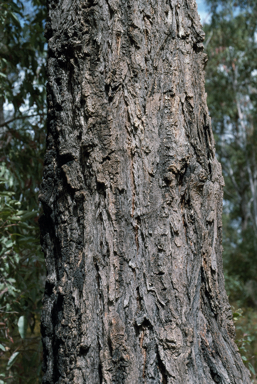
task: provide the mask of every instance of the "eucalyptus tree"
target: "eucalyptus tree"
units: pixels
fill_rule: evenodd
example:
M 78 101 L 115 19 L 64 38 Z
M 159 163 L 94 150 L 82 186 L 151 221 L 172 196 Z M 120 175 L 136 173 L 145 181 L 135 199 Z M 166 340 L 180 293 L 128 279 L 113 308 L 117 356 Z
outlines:
M 204 36 L 194 0 L 151 1 L 91 0 L 63 1 L 49 0 L 46 33 L 48 40 L 48 129 L 44 173 L 40 197 L 45 212 L 40 221 L 43 247 L 46 258 L 47 275 L 42 318 L 42 331 L 44 350 L 44 383 L 208 383 L 250 383 L 250 378 L 234 342 L 234 328 L 231 311 L 225 291 L 222 267 L 222 201 L 223 179 L 220 165 L 216 158 L 204 84 L 204 68 L 208 59 L 203 51 Z
M 225 179 L 225 212 L 228 219 L 225 228 L 225 239 L 226 269 L 230 275 L 231 286 L 236 287 L 232 291 L 232 299 L 237 301 L 242 305 L 256 306 L 257 282 L 256 278 L 257 266 L 255 254 L 257 249 L 256 239 L 257 225 L 257 126 L 256 122 L 257 110 L 257 44 L 256 40 L 257 24 L 257 6 L 255 1 L 220 1 L 208 0 L 212 16 L 211 22 L 205 26 L 208 44 L 206 48 L 209 57 L 206 86 L 215 137 L 217 144 L 217 152 L 223 168 Z

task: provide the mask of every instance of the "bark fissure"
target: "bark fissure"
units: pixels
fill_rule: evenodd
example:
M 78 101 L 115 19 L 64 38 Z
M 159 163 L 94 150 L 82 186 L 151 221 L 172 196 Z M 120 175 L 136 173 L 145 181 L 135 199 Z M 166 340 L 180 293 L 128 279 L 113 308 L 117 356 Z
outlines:
M 157 352 L 157 358 L 158 364 L 158 368 L 160 372 L 161 376 L 160 384 L 168 384 L 168 378 L 166 369 L 159 355 L 158 350 Z

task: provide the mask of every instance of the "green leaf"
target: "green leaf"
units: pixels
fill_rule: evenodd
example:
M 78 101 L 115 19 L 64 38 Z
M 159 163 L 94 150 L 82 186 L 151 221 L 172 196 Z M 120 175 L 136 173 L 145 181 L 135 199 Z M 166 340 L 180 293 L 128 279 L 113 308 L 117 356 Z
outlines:
M 16 14 L 15 16 L 15 13 L 11 12 L 11 16 L 19 23 L 19 20 Z
M 26 335 L 27 326 L 27 322 L 25 316 L 21 316 L 18 321 L 18 328 L 21 338 L 24 339 Z
M 5 352 L 6 351 L 4 346 L 1 344 L 0 345 L 0 349 L 4 351 Z
M 7 241 L 6 242 L 5 244 L 6 248 L 11 248 L 13 246 L 13 242 L 11 239 Z
M 250 362 L 248 364 L 249 370 L 254 374 L 252 375 L 256 375 L 255 369 L 254 368 Z
M 21 218 L 22 221 L 28 220 L 36 216 L 38 212 L 36 211 L 32 211 L 34 212 L 27 212 L 22 215 Z
M 11 356 L 7 364 L 7 370 L 9 370 L 12 366 L 14 363 L 16 359 L 19 354 L 19 352 L 14 352 Z
M 15 283 L 16 280 L 13 278 L 8 278 L 7 281 L 11 284 Z

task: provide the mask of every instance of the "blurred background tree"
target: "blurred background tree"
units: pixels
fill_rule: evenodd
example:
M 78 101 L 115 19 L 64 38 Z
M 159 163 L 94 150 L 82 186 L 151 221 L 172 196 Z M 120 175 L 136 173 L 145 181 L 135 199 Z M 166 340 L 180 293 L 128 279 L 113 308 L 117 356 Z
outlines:
M 257 88 L 257 2 L 253 0 L 206 0 L 211 17 L 210 22 L 204 26 L 206 35 L 205 46 L 209 60 L 206 70 L 206 90 L 208 94 L 208 103 L 216 144 L 217 155 L 222 165 L 225 181 L 223 222 L 224 234 L 223 243 L 224 249 L 223 258 L 227 292 L 229 296 L 231 305 L 235 307 L 238 345 L 241 349 L 244 359 L 254 376 L 257 368 L 256 356 L 257 352 L 257 262 L 256 256 L 257 244 Z
M 46 44 L 43 35 L 46 6 L 46 0 L 1 0 L 0 7 L 0 239 L 0 384 L 11 383 L 39 383 L 41 375 L 41 349 L 39 320 L 44 280 L 44 263 L 39 244 L 38 218 L 39 212 L 37 196 L 42 174 L 45 140 L 46 100 L 45 90 L 46 76 L 45 70 Z M 206 34 L 205 46 L 209 59 L 206 71 L 206 89 L 208 93 L 208 102 L 216 143 L 218 157 L 222 164 L 225 182 L 223 226 L 224 230 L 224 266 L 227 290 L 231 304 L 235 308 L 234 315 L 237 331 L 237 342 L 246 364 L 252 371 L 254 380 L 257 367 L 257 262 L 256 258 L 257 242 L 256 236 L 257 224 L 257 72 L 257 4 L 255 0 L 206 0 L 210 20 L 204 26 Z
M 1 0 L 0 5 L 0 236 L 1 240 L 0 251 L 0 383 L 40 383 L 41 369 L 40 313 L 44 275 L 44 262 L 39 243 L 38 219 L 39 213 L 37 194 L 41 180 L 45 140 L 45 122 L 46 108 L 45 85 L 46 77 L 45 72 L 46 44 L 43 35 L 46 6 L 45 1 L 37 0 L 22 1 L 18 0 Z

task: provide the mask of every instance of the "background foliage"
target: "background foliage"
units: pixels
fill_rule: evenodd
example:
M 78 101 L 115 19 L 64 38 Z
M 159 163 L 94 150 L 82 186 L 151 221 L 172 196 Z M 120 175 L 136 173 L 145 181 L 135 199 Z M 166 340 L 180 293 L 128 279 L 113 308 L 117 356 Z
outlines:
M 39 243 L 38 219 L 39 213 L 37 194 L 41 178 L 45 140 L 45 57 L 45 41 L 43 35 L 44 23 L 46 10 L 45 1 L 37 0 L 25 1 L 1 0 L 0 7 L 0 357 L 0 383 L 35 383 L 40 382 L 42 358 L 39 321 L 43 287 L 44 262 Z
M 209 62 L 206 69 L 206 88 L 208 95 L 208 102 L 216 144 L 217 155 L 222 164 L 225 181 L 223 223 L 224 266 L 227 292 L 231 303 L 235 310 L 237 334 L 237 341 L 245 363 L 256 378 L 257 362 L 256 358 L 257 352 L 257 262 L 256 258 L 257 242 L 257 95 L 257 2 L 253 0 L 208 0 L 207 4 L 211 15 L 211 21 L 204 26 L 206 34 L 205 47 L 209 58 Z
M 45 139 L 45 117 L 46 109 L 45 87 L 46 77 L 45 70 L 46 46 L 43 34 L 46 6 L 46 0 L 1 0 L 0 7 L 0 357 L 0 384 L 11 383 L 40 383 L 42 357 L 39 327 L 39 320 L 44 277 L 44 261 L 40 250 L 38 224 L 39 210 L 37 195 L 42 173 Z M 237 342 L 245 363 L 251 371 L 253 380 L 256 376 L 257 366 L 257 262 L 256 258 L 257 242 L 256 236 L 257 226 L 257 74 L 257 0 L 206 0 L 211 19 L 204 27 L 206 34 L 205 47 L 210 58 L 206 70 L 206 87 L 208 94 L 208 102 L 216 141 L 217 155 L 222 164 L 226 184 L 225 188 L 223 224 L 224 228 L 224 265 L 227 291 L 234 310 L 237 333 Z

